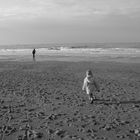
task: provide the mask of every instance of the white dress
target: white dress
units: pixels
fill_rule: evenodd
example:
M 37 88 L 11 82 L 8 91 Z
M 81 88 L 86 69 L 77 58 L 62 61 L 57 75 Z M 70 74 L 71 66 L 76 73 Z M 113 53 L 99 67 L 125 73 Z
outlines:
M 89 76 L 91 77 L 85 77 L 83 85 L 83 88 L 82 89 L 86 91 L 87 94 L 92 94 L 98 90 L 98 88 L 96 83 L 93 77 Z

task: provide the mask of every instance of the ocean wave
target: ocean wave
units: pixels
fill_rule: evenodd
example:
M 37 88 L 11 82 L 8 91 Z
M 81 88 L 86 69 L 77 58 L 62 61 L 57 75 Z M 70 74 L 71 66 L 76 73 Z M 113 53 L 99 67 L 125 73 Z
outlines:
M 107 55 L 105 56 L 115 55 L 119 56 L 123 55 L 136 56 L 140 56 L 140 49 L 136 48 L 79 48 L 63 47 L 54 47 L 52 48 L 40 48 L 36 49 L 37 55 L 65 55 L 63 56 L 70 55 L 82 55 L 80 56 L 89 55 L 99 56 L 102 55 Z M 32 55 L 32 49 L 0 49 L 0 55 Z

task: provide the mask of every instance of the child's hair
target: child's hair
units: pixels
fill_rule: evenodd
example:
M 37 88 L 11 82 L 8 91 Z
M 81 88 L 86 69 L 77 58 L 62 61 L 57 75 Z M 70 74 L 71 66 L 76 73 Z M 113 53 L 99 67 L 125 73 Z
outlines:
M 86 76 L 93 76 L 92 71 L 91 70 L 87 70 L 86 72 Z

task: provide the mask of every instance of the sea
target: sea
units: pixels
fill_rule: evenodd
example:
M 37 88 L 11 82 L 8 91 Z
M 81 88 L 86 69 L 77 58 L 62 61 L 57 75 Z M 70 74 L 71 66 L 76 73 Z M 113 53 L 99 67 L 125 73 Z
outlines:
M 53 43 L 49 44 L 26 44 L 6 45 L 0 45 L 0 60 L 8 60 L 12 61 L 15 60 L 19 61 L 26 60 L 32 60 L 32 51 L 35 47 L 36 51 L 36 55 L 38 58 L 38 60 L 53 60 L 63 58 L 62 60 L 74 58 L 83 58 L 82 60 L 84 60 L 84 58 L 104 58 L 113 59 L 118 58 L 116 59 L 129 58 L 133 58 L 134 61 L 136 57 L 137 58 L 140 58 L 140 42 L 124 43 L 125 42 L 121 43 L 73 43 L 57 44 Z

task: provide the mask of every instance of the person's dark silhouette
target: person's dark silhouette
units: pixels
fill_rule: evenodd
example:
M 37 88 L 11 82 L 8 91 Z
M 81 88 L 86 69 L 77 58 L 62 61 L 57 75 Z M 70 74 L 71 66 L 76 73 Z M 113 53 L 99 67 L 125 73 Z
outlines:
M 34 61 L 35 59 L 36 50 L 34 48 L 32 52 L 33 58 Z

